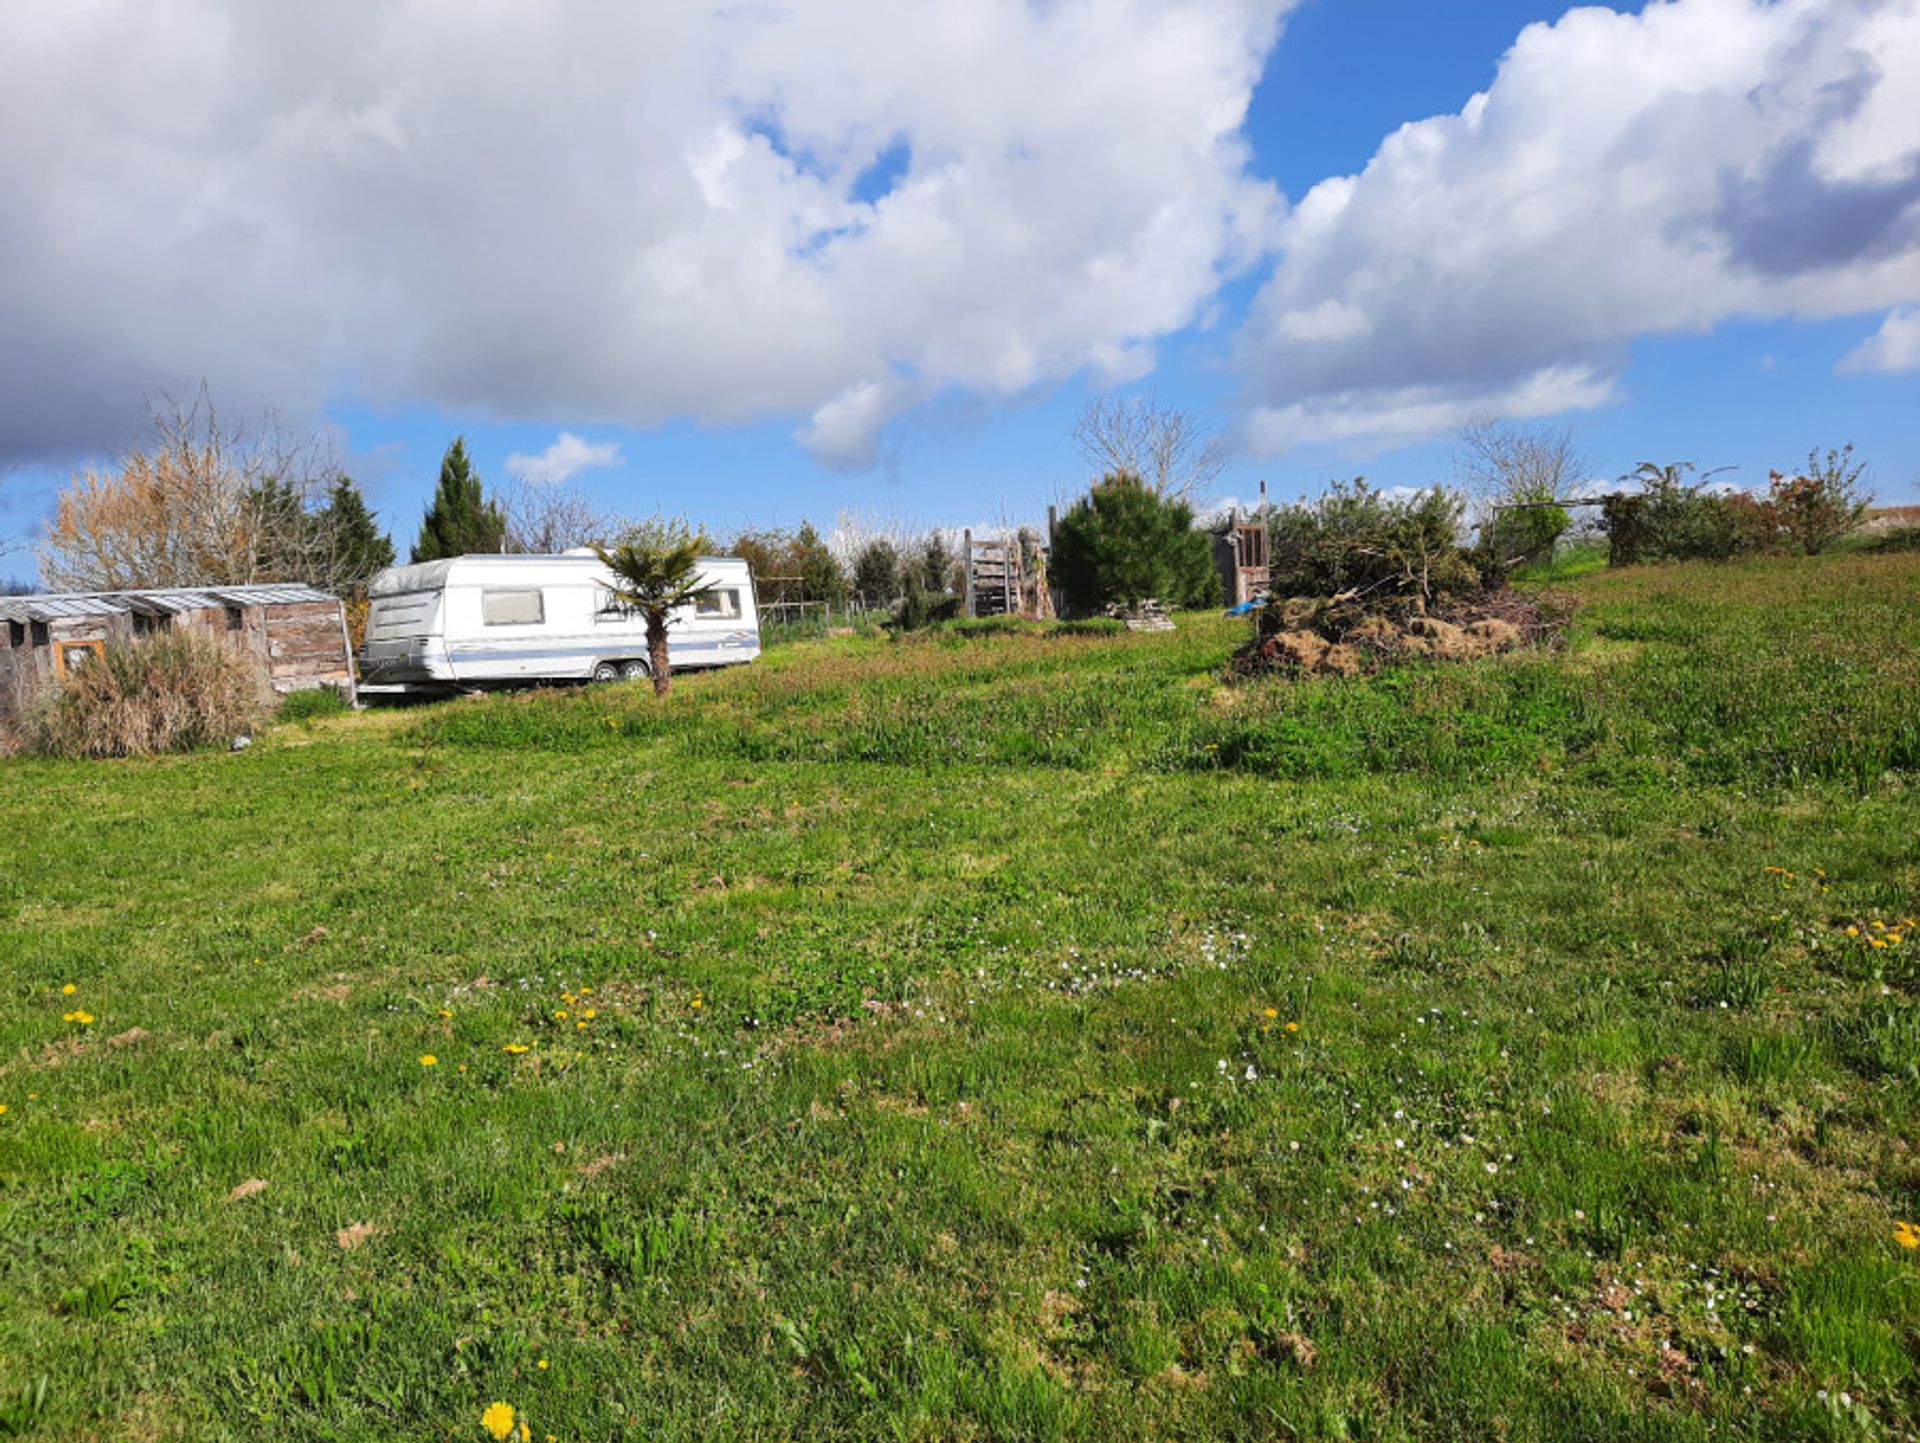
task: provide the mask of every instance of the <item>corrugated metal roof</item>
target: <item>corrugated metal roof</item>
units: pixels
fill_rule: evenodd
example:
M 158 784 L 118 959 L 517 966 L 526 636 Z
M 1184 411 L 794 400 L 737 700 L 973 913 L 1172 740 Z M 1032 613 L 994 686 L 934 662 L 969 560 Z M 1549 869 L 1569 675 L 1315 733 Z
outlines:
M 113 615 L 127 610 L 125 606 L 103 597 L 54 595 L 9 598 L 0 606 L 7 614 L 9 619 L 43 621 L 87 615 Z
M 0 618 L 17 621 L 46 621 L 77 616 L 122 614 L 136 609 L 145 612 L 180 612 L 232 605 L 245 606 L 337 601 L 334 595 L 300 583 L 279 583 L 201 588 L 144 588 L 135 590 L 0 597 Z
M 208 593 L 227 602 L 242 604 L 287 604 L 317 601 L 326 602 L 338 599 L 331 594 L 304 584 L 294 583 L 273 584 L 210 588 Z

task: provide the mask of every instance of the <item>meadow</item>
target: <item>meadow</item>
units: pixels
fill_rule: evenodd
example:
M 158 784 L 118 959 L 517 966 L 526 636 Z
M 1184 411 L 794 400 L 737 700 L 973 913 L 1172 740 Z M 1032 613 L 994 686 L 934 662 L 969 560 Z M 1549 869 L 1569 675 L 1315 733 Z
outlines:
M 0 761 L 0 1438 L 251 1439 L 553 1439 L 1856 1439 L 1920 1435 L 1920 555 L 1857 555 L 1564 575 L 1569 630 L 1558 650 L 1301 682 L 1222 680 L 1246 623 L 1190 615 L 1168 636 L 987 628 L 782 645 L 751 669 L 682 678 L 663 704 L 642 685 L 497 697 L 285 723 L 242 752 L 123 763 Z

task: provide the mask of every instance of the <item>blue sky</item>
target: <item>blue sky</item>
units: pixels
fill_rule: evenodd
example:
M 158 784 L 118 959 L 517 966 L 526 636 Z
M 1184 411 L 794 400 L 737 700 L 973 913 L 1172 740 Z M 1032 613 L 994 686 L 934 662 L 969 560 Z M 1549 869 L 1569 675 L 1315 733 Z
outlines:
M 435 160 L 418 138 L 450 129 L 380 98 L 343 110 L 321 146 L 301 133 L 268 156 L 231 138 L 247 106 L 267 108 L 258 131 L 288 133 L 289 102 L 240 91 L 203 131 L 161 123 L 158 81 L 203 63 L 191 43 L 155 58 L 156 109 L 143 125 L 137 85 L 122 114 L 47 140 L 60 166 L 0 168 L 0 213 L 71 210 L 122 175 L 127 150 L 157 146 L 194 193 L 191 246 L 37 254 L 21 223 L 0 221 L 0 249 L 28 257 L 0 293 L 16 414 L 0 403 L 0 536 L 26 534 L 69 469 L 126 444 L 139 395 L 209 383 L 231 411 L 273 404 L 295 423 L 324 425 L 405 549 L 448 439 L 463 433 L 483 475 L 496 481 L 567 433 L 598 451 L 569 481 L 618 512 L 685 512 L 717 529 L 830 521 L 843 509 L 917 525 L 1029 520 L 1088 480 L 1068 430 L 1096 391 L 1151 395 L 1226 429 L 1235 446 L 1218 494 L 1295 496 L 1354 473 L 1394 486 L 1449 480 L 1463 416 L 1504 413 L 1571 425 L 1595 475 L 1619 475 L 1644 458 L 1727 466 L 1747 485 L 1821 447 L 1854 441 L 1886 502 L 1920 502 L 1920 359 L 1905 340 L 1920 294 L 1920 124 L 1895 96 L 1915 61 L 1912 11 L 1853 0 L 1685 0 L 1569 17 L 1559 5 L 1421 0 L 1140 0 L 1129 32 L 1094 6 L 1073 33 L 1009 0 L 963 17 L 927 56 L 848 0 L 774 34 L 677 32 L 682 55 L 709 46 L 726 81 L 657 102 L 696 125 L 623 152 L 590 81 L 543 109 L 523 155 L 464 112 L 477 152 Z M 221 15 L 224 38 L 321 93 L 395 93 L 342 45 Z M 1038 53 L 1036 76 L 941 108 L 912 76 L 971 45 L 981 57 Z M 126 34 L 53 31 L 15 39 L 47 70 L 97 57 Z M 552 62 L 577 75 L 580 47 L 644 54 L 646 36 L 554 36 Z M 539 66 L 546 36 L 462 36 L 479 54 Z M 1096 256 L 1107 231 L 1165 205 L 1192 224 L 1149 227 Z M 331 185 L 328 211 L 365 220 L 318 244 L 306 208 Z M 955 178 L 985 175 L 989 156 L 1027 162 L 959 206 Z M 1783 228 L 1825 233 L 1819 255 L 1781 255 Z M 1103 87 L 1080 111 L 1048 94 L 1068 77 Z M 1684 61 L 1723 49 L 1756 55 L 1751 72 Z M 1131 111 L 1127 88 L 1163 63 L 1169 73 Z M 391 48 L 437 40 L 420 20 L 387 36 Z M 308 187 L 260 181 L 307 165 Z M 601 147 L 570 171 L 575 136 Z M 754 273 L 783 244 L 788 271 Z M 403 186 L 378 168 L 403 153 Z M 1073 70 L 1043 69 L 1056 42 Z

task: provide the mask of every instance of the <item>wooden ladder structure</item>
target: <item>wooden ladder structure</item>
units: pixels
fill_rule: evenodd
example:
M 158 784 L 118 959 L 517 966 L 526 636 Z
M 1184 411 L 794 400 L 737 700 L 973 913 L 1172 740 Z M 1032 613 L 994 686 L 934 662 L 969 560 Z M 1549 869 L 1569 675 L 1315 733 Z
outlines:
M 965 614 L 976 617 L 1015 614 L 1021 610 L 1023 576 L 1020 549 L 1017 541 L 975 539 L 970 530 L 963 535 L 966 563 Z

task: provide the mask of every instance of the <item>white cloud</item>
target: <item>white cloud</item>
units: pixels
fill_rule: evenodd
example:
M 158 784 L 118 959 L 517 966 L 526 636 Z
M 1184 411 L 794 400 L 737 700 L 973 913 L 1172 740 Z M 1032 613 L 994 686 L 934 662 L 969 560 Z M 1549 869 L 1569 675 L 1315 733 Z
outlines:
M 1734 315 L 1842 315 L 1920 299 L 1920 0 L 1656 0 L 1636 15 L 1589 7 L 1523 31 L 1488 90 L 1455 114 L 1408 124 L 1386 139 L 1362 174 L 1327 180 L 1305 195 L 1282 227 L 1282 258 L 1254 304 L 1240 339 L 1250 442 L 1270 452 L 1317 440 L 1384 446 L 1447 430 L 1473 414 L 1541 415 L 1613 400 L 1633 337 L 1705 330 Z
M 1844 373 L 1873 372 L 1902 372 L 1920 369 L 1920 306 L 1899 308 L 1889 312 L 1878 330 L 1841 360 L 1837 369 Z
M 99 0 L 0 6 L 0 462 L 66 457 L 138 428 L 144 394 L 210 381 L 229 410 L 269 401 L 299 413 L 345 391 L 377 405 L 430 404 L 485 414 L 647 424 L 682 415 L 715 424 L 811 415 L 803 433 L 834 460 L 867 455 L 894 402 L 954 388 L 1000 396 L 1075 374 L 1140 375 L 1158 339 L 1204 315 L 1224 277 L 1267 251 L 1283 208 L 1275 189 L 1251 175 L 1240 123 L 1290 0 L 772 0 L 746 5 L 550 5 L 541 0 L 364 0 L 328 7 L 260 5 L 244 0 Z
M 552 444 L 536 456 L 515 452 L 506 457 L 505 466 L 509 474 L 526 483 L 537 485 L 550 485 L 564 482 L 585 469 L 617 466 L 622 460 L 619 444 L 613 442 L 591 443 L 564 429 Z
M 1369 452 L 1455 429 L 1486 415 L 1523 420 L 1600 407 L 1618 399 L 1614 377 L 1588 365 L 1547 366 L 1497 390 L 1474 384 L 1436 384 L 1354 389 L 1321 394 L 1308 401 L 1277 407 L 1254 407 L 1244 425 L 1245 440 L 1253 451 L 1274 454 L 1315 443 L 1341 443 Z

